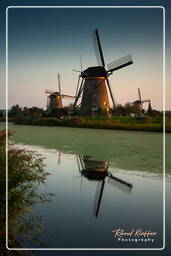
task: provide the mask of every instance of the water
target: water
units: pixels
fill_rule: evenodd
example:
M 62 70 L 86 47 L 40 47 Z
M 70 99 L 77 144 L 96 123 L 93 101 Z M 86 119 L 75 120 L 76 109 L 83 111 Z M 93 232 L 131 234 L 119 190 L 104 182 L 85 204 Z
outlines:
M 8 127 L 16 131 L 15 137 L 12 139 L 15 143 L 24 145 L 27 149 L 32 149 L 37 151 L 47 158 L 45 160 L 47 170 L 50 174 L 47 179 L 47 186 L 40 185 L 39 190 L 42 193 L 50 192 L 55 194 L 52 203 L 41 204 L 34 206 L 33 213 L 44 218 L 45 231 L 40 237 L 47 248 L 123 248 L 121 247 L 160 248 L 163 246 L 163 177 L 162 173 L 163 167 L 162 145 L 163 143 L 162 133 L 156 133 L 104 130 L 72 128 L 52 127 L 24 126 L 17 126 L 12 124 Z M 113 231 L 119 228 L 129 232 L 138 230 L 155 232 L 158 234 L 150 237 L 150 241 L 137 241 L 135 236 L 131 236 L 132 241 L 120 241 Z M 169 158 L 167 158 L 167 182 L 170 183 L 170 169 L 171 163 Z M 25 245 L 29 248 L 40 247 L 36 243 L 26 240 Z M 167 134 L 168 141 L 170 144 L 171 136 Z

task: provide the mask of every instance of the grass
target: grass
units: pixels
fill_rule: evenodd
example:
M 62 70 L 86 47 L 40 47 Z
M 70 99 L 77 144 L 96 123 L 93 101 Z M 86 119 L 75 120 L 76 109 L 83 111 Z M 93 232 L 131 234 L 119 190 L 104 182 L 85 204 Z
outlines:
M 40 183 L 46 184 L 46 178 L 48 174 L 45 170 L 44 159 L 42 156 L 33 151 L 29 151 L 22 148 L 19 148 L 15 145 L 9 142 L 8 147 L 8 241 L 10 247 L 15 247 L 16 242 L 18 241 L 18 236 L 26 237 L 31 239 L 35 239 L 33 233 L 38 239 L 39 233 L 43 232 L 43 223 L 40 217 L 30 214 L 29 213 L 34 205 L 38 203 L 45 203 L 51 201 L 51 194 L 39 194 L 37 190 Z M 6 205 L 5 189 L 6 179 L 5 171 L 6 163 L 6 130 L 0 130 L 0 191 L 1 195 L 0 206 L 0 227 L 1 225 L 0 236 L 1 246 L 5 251 L 5 229 L 6 217 L 5 213 Z M 12 135 L 13 132 L 9 131 L 7 136 Z
M 162 132 L 163 130 L 163 119 L 161 116 L 157 117 L 150 117 L 142 119 L 142 118 L 133 117 L 121 116 L 122 117 L 115 116 L 110 118 L 100 116 L 102 117 L 72 117 L 71 119 L 61 120 L 58 119 L 53 117 L 45 118 L 20 118 L 15 120 L 15 124 L 29 125 L 50 126 L 56 126 L 73 127 L 86 128 L 107 129 L 128 130 L 145 131 L 158 132 Z M 166 118 L 166 132 L 171 132 L 171 118 Z

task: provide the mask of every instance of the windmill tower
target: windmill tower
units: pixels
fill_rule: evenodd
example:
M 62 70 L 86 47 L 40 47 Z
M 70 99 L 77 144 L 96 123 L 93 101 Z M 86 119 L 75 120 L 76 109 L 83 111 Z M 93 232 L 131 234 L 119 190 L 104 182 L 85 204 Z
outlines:
M 136 114 L 140 117 L 144 116 L 143 115 L 143 103 L 144 103 L 148 102 L 151 108 L 151 101 L 148 99 L 142 100 L 140 89 L 139 87 L 138 89 L 138 95 L 139 99 L 133 102 L 133 103 L 135 110 Z
M 112 101 L 113 107 L 114 109 L 116 105 L 114 98 L 109 81 L 108 77 L 113 74 L 113 72 L 134 63 L 133 62 L 130 54 L 117 60 L 107 65 L 108 69 L 107 71 L 105 67 L 105 63 L 101 46 L 101 44 L 97 28 L 94 32 L 94 40 L 96 55 L 98 66 L 90 67 L 83 71 L 81 73 L 79 77 L 76 92 L 76 96 L 74 104 L 74 110 L 76 110 L 79 106 L 80 108 L 81 115 L 89 116 L 98 114 L 98 110 L 103 110 L 108 116 L 110 107 L 109 103 L 108 90 Z M 81 97 L 81 103 L 78 105 L 78 101 Z
M 68 95 L 62 94 L 61 93 L 61 85 L 60 74 L 58 74 L 58 87 L 59 91 L 57 91 L 45 90 L 45 93 L 49 94 L 47 98 L 47 106 L 48 116 L 62 116 L 66 114 L 63 108 L 62 100 L 63 98 L 72 99 L 76 97 Z

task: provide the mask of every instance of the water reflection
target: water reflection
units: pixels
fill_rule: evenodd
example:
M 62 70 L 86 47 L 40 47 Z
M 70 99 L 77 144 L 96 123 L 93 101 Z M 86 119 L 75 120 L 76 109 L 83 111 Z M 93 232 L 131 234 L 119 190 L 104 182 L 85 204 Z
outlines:
M 156 180 L 151 177 L 143 177 L 135 172 L 128 172 L 122 169 L 114 168 L 114 161 L 103 160 L 106 158 L 97 159 L 89 155 L 83 154 L 65 154 L 60 150 L 26 146 L 29 149 L 36 149 L 45 157 L 46 171 L 52 173 L 47 178 L 47 187 L 40 186 L 38 191 L 40 194 L 45 193 L 50 190 L 56 195 L 52 204 L 36 205 L 33 213 L 44 218 L 45 231 L 40 238 L 49 248 L 97 248 L 102 247 L 106 248 L 135 247 L 159 247 L 162 242 L 162 184 L 160 180 Z M 158 239 L 156 239 L 154 244 L 149 244 L 119 243 L 113 236 L 112 230 L 116 228 L 124 228 L 129 231 L 134 228 L 151 229 L 158 233 Z M 31 248 L 36 247 L 35 243 L 27 240 L 27 247 Z
M 76 155 L 79 172 L 81 173 L 81 192 L 82 190 L 82 176 L 89 180 L 98 181 L 95 195 L 93 211 L 95 217 L 97 218 L 99 213 L 101 203 L 104 190 L 104 187 L 106 183 L 106 179 L 107 179 L 107 183 L 111 185 L 120 189 L 126 193 L 130 194 L 133 187 L 134 186 L 130 183 L 124 180 L 114 176 L 113 175 L 108 169 L 109 167 L 109 162 L 105 161 L 99 161 L 91 160 L 89 156 Z

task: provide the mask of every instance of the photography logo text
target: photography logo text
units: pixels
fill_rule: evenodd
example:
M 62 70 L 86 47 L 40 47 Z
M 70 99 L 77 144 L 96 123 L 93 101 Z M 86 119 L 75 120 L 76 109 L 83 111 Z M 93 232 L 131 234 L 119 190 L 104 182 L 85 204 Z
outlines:
M 111 231 L 114 233 L 114 238 L 117 239 L 118 242 L 131 242 L 140 243 L 138 242 L 145 243 L 153 243 L 156 238 L 157 234 L 158 233 L 150 230 L 144 230 L 140 228 L 136 229 L 134 228 L 128 231 L 124 229 L 119 228 Z

